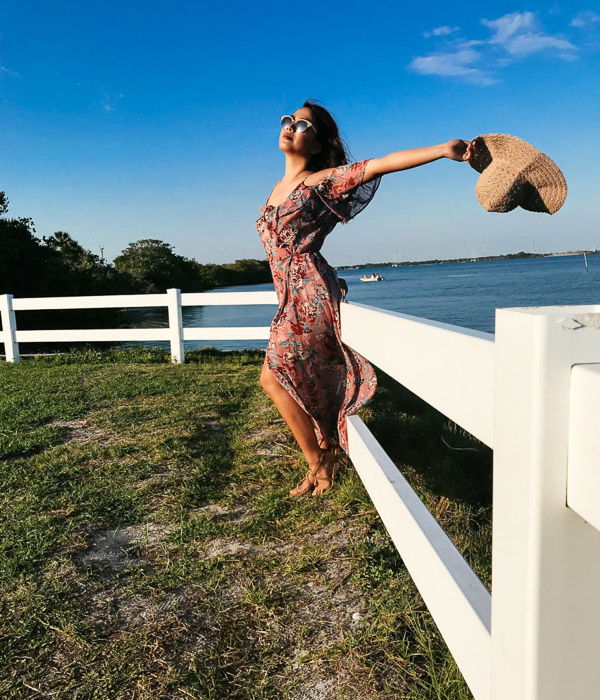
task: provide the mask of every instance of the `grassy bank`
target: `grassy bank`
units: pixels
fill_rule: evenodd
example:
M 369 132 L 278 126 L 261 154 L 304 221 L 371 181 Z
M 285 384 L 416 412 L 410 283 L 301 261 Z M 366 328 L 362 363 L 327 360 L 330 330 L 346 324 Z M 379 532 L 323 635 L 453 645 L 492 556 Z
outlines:
M 352 467 L 341 469 L 335 489 L 321 498 L 287 499 L 287 491 L 304 473 L 303 461 L 286 429 L 257 384 L 262 356 L 249 353 L 188 353 L 188 365 L 171 366 L 166 355 L 142 351 L 112 353 L 81 353 L 0 365 L 1 630 L 0 696 L 4 698 L 185 698 L 228 699 L 289 698 L 311 700 L 334 698 L 470 698 L 469 692 Z M 362 416 L 483 580 L 489 585 L 491 533 L 491 461 L 488 449 L 472 441 L 406 390 L 381 375 L 377 396 Z

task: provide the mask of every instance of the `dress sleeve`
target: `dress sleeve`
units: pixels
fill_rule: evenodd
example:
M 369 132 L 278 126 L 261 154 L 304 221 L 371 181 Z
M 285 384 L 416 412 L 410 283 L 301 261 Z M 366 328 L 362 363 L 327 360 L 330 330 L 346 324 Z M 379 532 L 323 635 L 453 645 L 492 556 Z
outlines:
M 364 160 L 339 166 L 333 169 L 331 173 L 315 186 L 315 190 L 318 196 L 322 201 L 342 222 L 346 223 L 366 207 L 373 197 L 381 181 L 381 175 L 363 184 L 364 174 L 368 160 Z

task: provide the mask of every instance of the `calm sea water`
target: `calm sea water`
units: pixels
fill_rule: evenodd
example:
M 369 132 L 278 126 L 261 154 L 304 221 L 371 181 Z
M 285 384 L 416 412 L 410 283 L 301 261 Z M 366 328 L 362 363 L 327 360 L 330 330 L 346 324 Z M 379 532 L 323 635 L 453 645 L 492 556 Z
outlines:
M 505 307 L 600 303 L 600 254 L 588 256 L 588 268 L 586 272 L 583 256 L 561 256 L 527 259 L 435 264 L 393 268 L 389 267 L 339 271 L 338 275 L 346 279 L 349 289 L 348 300 L 493 333 L 495 309 Z M 184 315 L 184 326 L 268 326 L 275 312 L 275 306 L 223 307 L 185 308 Z M 267 341 L 203 341 L 186 343 L 186 349 L 209 345 L 222 349 L 249 348 L 265 348 Z M 223 288 L 218 291 L 262 291 L 272 289 L 270 284 Z M 378 271 L 386 280 L 376 283 L 360 283 L 360 275 Z M 164 320 L 150 313 L 143 325 L 164 325 Z M 154 346 L 167 345 L 159 343 L 147 343 Z

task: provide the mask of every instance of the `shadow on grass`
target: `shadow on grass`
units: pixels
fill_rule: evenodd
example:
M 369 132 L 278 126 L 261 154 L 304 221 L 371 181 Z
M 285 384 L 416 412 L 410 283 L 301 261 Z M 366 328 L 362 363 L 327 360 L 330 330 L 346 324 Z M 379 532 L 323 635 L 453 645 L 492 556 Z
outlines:
M 181 506 L 185 510 L 198 507 L 212 501 L 218 501 L 223 493 L 229 485 L 231 480 L 231 473 L 235 458 L 235 453 L 232 446 L 231 432 L 221 420 L 217 421 L 199 419 L 198 423 L 191 434 L 184 439 L 184 449 L 190 458 L 190 462 L 196 465 L 189 477 L 181 501 Z M 242 403 L 233 402 L 226 407 L 221 407 L 222 411 L 236 412 L 242 408 Z M 222 413 L 220 419 L 225 418 Z
M 485 445 L 454 424 L 445 416 L 410 391 L 382 372 L 378 371 L 379 386 L 374 398 L 368 408 L 365 422 L 391 458 L 403 472 L 407 466 L 421 477 L 426 488 L 435 494 L 472 506 L 490 506 L 492 499 L 492 451 Z

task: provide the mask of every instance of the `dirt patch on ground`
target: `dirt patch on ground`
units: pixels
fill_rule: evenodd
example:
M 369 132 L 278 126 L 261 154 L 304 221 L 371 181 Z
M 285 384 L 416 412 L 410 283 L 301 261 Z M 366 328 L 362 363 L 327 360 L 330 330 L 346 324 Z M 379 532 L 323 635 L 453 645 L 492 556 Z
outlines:
M 289 700 L 337 700 L 350 697 L 354 700 L 381 700 L 382 696 L 366 687 L 362 687 L 356 676 L 343 669 L 339 669 L 326 676 L 323 669 L 316 669 L 307 675 L 306 680 L 302 680 L 298 688 L 285 696 Z
M 175 526 L 146 523 L 112 530 L 98 531 L 92 535 L 89 550 L 80 556 L 80 560 L 84 565 L 103 566 L 114 572 L 119 571 L 128 566 L 139 565 L 146 562 L 145 554 L 150 555 L 152 547 L 164 539 Z
M 196 514 L 210 514 L 214 520 L 220 522 L 225 522 L 233 524 L 239 524 L 248 520 L 251 516 L 253 512 L 252 509 L 241 507 L 232 509 L 219 504 L 210 504 L 196 509 L 190 512 Z
M 280 457 L 291 452 L 292 448 L 284 443 L 280 442 L 280 436 L 277 430 L 275 430 L 271 424 L 250 433 L 246 436 L 247 444 L 252 448 L 253 454 L 264 457 Z
M 323 664 L 329 650 L 334 648 L 368 619 L 368 601 L 363 590 L 351 579 L 356 567 L 355 544 L 368 533 L 368 525 L 362 518 L 339 521 L 305 534 L 291 534 L 289 538 L 249 542 L 238 536 L 208 536 L 191 543 L 196 560 L 212 562 L 225 573 L 208 589 L 204 581 L 166 590 L 130 588 L 127 567 L 163 565 L 164 546 L 173 547 L 174 556 L 181 554 L 176 544 L 164 542 L 174 526 L 148 523 L 94 532 L 90 539 L 88 551 L 78 557 L 78 565 L 104 571 L 104 585 L 98 581 L 89 590 L 89 622 L 105 628 L 108 635 L 150 634 L 157 639 L 156 657 L 180 665 L 188 658 L 196 660 L 213 659 L 215 653 L 243 657 L 245 648 L 268 650 L 277 641 L 274 673 L 281 676 L 282 697 L 294 700 L 332 700 L 342 697 L 370 700 L 376 698 L 352 655 L 335 656 L 335 663 Z M 228 522 L 235 522 L 253 515 L 250 509 L 213 503 L 196 510 Z M 309 562 L 303 568 L 298 575 L 298 559 Z M 170 643 L 163 649 L 159 648 L 161 635 Z
M 337 522 L 330 526 L 316 531 L 307 536 L 285 544 L 281 549 L 288 558 L 293 558 L 300 547 L 310 548 L 318 546 L 322 553 L 320 560 L 314 565 L 314 572 L 304 587 L 298 591 L 297 601 L 299 614 L 323 622 L 322 628 L 326 638 L 330 629 L 354 627 L 364 615 L 368 606 L 362 590 L 350 581 L 355 569 L 356 558 L 353 554 L 353 543 L 359 539 L 365 537 L 368 529 L 364 523 L 355 523 L 341 528 Z
M 317 621 L 323 632 L 323 643 L 332 637 L 331 631 L 343 628 L 354 628 L 363 623 L 368 606 L 361 589 L 350 581 L 355 568 L 356 557 L 352 553 L 353 542 L 367 535 L 368 525 L 360 522 L 341 526 L 337 523 L 301 536 L 295 535 L 285 540 L 267 540 L 261 544 L 251 543 L 235 537 L 210 537 L 198 542 L 196 550 L 198 556 L 206 560 L 223 557 L 245 558 L 248 562 L 248 570 L 264 571 L 264 584 L 279 590 L 297 619 Z M 310 557 L 315 551 L 319 551 L 302 586 L 297 586 L 296 581 L 290 586 L 279 572 L 294 568 L 294 563 L 305 554 Z M 261 561 L 280 562 L 279 567 L 270 567 L 268 574 Z
M 180 625 L 183 620 L 189 623 L 195 620 L 196 624 L 207 622 L 204 607 L 201 603 L 201 592 L 190 588 L 170 592 L 153 599 L 147 596 L 135 595 L 116 599 L 118 614 L 123 626 L 131 630 L 150 629 L 165 625 L 169 627 Z
M 64 433 L 62 444 L 69 444 L 81 445 L 90 443 L 94 443 L 100 445 L 108 445 L 114 442 L 114 437 L 110 435 L 107 431 L 90 424 L 86 419 L 74 419 L 70 420 L 59 420 L 48 423 L 48 427 L 55 427 L 63 429 Z
M 235 538 L 223 537 L 212 537 L 208 545 L 202 548 L 202 556 L 206 559 L 211 559 L 223 556 L 237 557 L 250 555 L 258 551 L 258 548 L 249 543 L 237 540 Z

